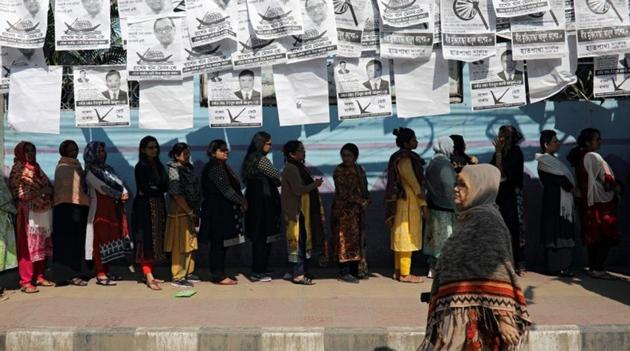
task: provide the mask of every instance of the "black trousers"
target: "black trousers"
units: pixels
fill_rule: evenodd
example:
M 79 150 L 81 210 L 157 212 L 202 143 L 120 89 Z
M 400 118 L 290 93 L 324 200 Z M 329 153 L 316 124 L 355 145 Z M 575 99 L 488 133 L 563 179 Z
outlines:
M 587 249 L 588 253 L 589 267 L 591 271 L 603 271 L 605 263 L 611 248 L 614 246 L 613 240 L 604 237 L 595 244 L 588 245 Z
M 345 275 L 350 274 L 356 277 L 358 277 L 358 268 L 360 261 L 350 261 L 341 263 L 339 263 L 340 275 L 344 276 Z
M 214 282 L 218 282 L 226 278 L 227 276 L 225 272 L 225 260 L 227 249 L 223 244 L 223 240 L 216 240 L 212 239 L 210 243 L 210 264 L 211 280 Z
M 270 250 L 270 245 L 266 241 L 267 238 L 264 236 L 258 236 L 256 240 L 253 242 L 252 251 L 252 272 L 259 274 L 263 274 L 268 272 L 268 261 Z

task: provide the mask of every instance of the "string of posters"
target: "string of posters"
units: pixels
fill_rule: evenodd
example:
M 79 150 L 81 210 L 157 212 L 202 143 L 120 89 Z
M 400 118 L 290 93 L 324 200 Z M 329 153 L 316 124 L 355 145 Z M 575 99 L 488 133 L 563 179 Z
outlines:
M 280 126 L 329 122 L 327 64 L 332 64 L 340 120 L 392 116 L 392 88 L 395 81 L 397 117 L 406 118 L 450 113 L 448 59 L 470 63 L 470 86 L 472 110 L 507 108 L 545 100 L 576 81 L 577 58 L 594 57 L 594 95 L 598 97 L 630 95 L 630 25 L 627 0 L 201 0 L 185 0 L 184 12 L 179 0 L 118 0 L 119 25 L 112 29 L 109 0 L 55 0 L 54 4 L 54 46 L 56 51 L 108 49 L 111 45 L 112 30 L 119 31 L 126 50 L 126 65 L 73 66 L 76 127 L 130 127 L 128 80 L 140 82 L 139 127 L 154 129 L 184 129 L 193 127 L 192 76 L 207 75 L 208 125 L 216 128 L 261 127 L 263 122 L 261 67 L 272 66 Z M 42 49 L 46 38 L 48 0 L 0 0 L 0 56 L 3 69 L 1 91 L 9 94 L 8 124 L 19 132 L 59 133 L 62 66 L 47 66 Z

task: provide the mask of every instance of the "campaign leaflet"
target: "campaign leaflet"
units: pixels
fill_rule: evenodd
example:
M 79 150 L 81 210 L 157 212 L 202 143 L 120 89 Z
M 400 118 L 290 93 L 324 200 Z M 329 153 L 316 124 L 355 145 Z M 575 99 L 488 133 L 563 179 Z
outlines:
M 630 51 L 630 27 L 628 15 L 628 0 L 579 0 L 574 2 L 576 19 L 577 43 L 578 57 L 593 57 Z
M 495 14 L 490 0 L 441 0 L 441 16 L 442 46 L 445 59 L 450 60 L 457 60 L 467 62 L 474 62 L 492 56 L 496 54 Z
M 75 127 L 99 127 L 130 126 L 129 95 L 128 91 L 127 74 L 124 66 L 74 66 L 73 71 L 75 114 Z
M 332 0 L 300 0 L 303 13 L 304 25 L 304 35 L 292 36 L 292 43 L 287 54 L 288 63 L 292 63 L 311 60 L 315 58 L 324 58 L 336 54 L 338 47 L 338 35 L 335 23 L 335 16 Z
M 262 91 L 261 68 L 255 68 L 222 72 L 209 75 L 207 80 L 208 96 L 209 125 L 213 128 L 227 128 L 258 127 L 262 127 Z
M 75 0 L 56 0 L 54 9 L 55 23 L 55 50 L 60 51 L 83 50 L 108 49 L 110 46 L 111 29 L 110 16 L 110 2 L 105 0 L 83 0 L 79 2 Z
M 565 0 L 550 0 L 552 6 L 548 11 L 515 18 L 513 18 L 511 23 L 512 35 L 512 46 L 515 60 L 551 59 L 556 58 L 562 58 L 568 54 L 568 48 L 565 29 L 565 19 L 564 12 Z
M 3 46 L 19 48 L 40 48 L 44 45 L 47 28 L 47 16 L 49 0 L 0 0 L 0 39 L 0 45 Z

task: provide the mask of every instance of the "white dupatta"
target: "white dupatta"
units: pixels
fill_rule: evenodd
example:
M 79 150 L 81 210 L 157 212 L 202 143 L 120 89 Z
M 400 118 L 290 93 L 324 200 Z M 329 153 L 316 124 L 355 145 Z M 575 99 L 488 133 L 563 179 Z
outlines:
M 574 187 L 576 184 L 575 179 L 572 173 L 564 163 L 557 158 L 550 154 L 542 154 L 536 153 L 535 158 L 538 162 L 538 170 L 551 174 L 559 176 L 565 176 L 571 183 Z M 565 219 L 573 223 L 574 215 L 574 201 L 573 194 L 560 187 L 560 215 Z
M 584 158 L 584 166 L 588 176 L 588 185 L 587 202 L 588 206 L 592 206 L 595 203 L 606 203 L 612 201 L 614 198 L 614 191 L 607 191 L 604 186 L 605 176 L 606 175 L 612 176 L 614 179 L 614 175 L 608 163 L 604 160 L 602 156 L 595 152 L 588 152 Z

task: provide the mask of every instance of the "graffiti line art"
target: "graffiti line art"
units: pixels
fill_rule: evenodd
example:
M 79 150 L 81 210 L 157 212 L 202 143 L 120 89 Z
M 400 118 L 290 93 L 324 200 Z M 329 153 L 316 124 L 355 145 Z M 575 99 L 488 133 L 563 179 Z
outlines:
M 479 0 L 456 0 L 453 4 L 453 9 L 455 16 L 464 21 L 468 21 L 474 19 L 478 14 L 482 21 L 485 28 L 489 31 L 489 26 L 481 11 L 479 7 Z

